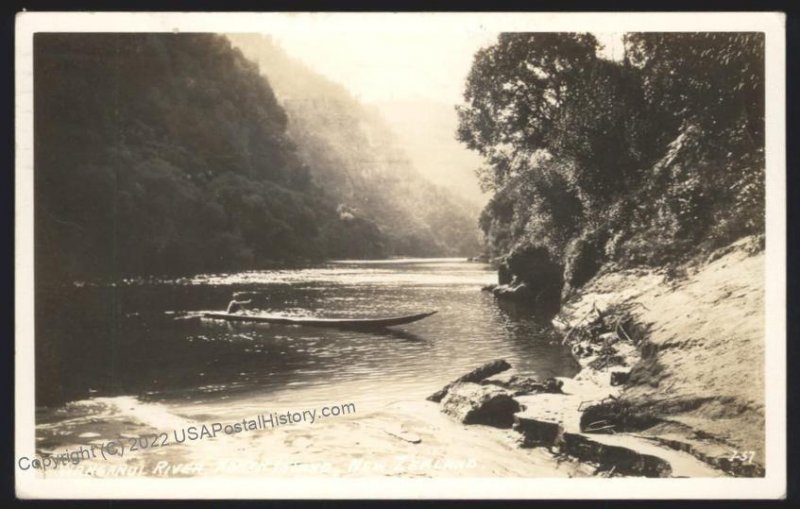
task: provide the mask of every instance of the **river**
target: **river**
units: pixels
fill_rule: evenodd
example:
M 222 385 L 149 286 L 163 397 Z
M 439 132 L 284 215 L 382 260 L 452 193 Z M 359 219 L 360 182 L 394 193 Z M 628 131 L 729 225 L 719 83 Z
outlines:
M 489 265 L 456 259 L 401 259 L 381 261 L 338 261 L 311 268 L 205 275 L 176 279 L 131 280 L 104 286 L 80 284 L 58 291 L 37 293 L 37 448 L 42 452 L 57 451 L 92 440 L 110 439 L 126 432 L 135 433 L 143 423 L 152 428 L 173 427 L 187 419 L 214 421 L 255 414 L 277 408 L 307 408 L 321 404 L 355 402 L 360 411 L 402 399 L 422 399 L 449 381 L 491 359 L 505 358 L 518 370 L 543 376 L 573 376 L 578 365 L 545 326 L 523 310 L 502 307 L 480 287 L 496 281 L 496 274 Z M 232 324 L 199 318 L 201 312 L 222 310 L 237 291 L 264 312 L 303 316 L 357 317 L 392 316 L 435 310 L 439 313 L 422 321 L 381 332 L 365 332 L 266 324 Z

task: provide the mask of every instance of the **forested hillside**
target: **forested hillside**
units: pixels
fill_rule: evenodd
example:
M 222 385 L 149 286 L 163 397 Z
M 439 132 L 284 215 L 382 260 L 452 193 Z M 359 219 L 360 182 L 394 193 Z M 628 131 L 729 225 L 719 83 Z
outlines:
M 318 132 L 303 134 L 301 117 L 293 128 L 294 107 L 287 112 L 279 103 L 266 78 L 223 37 L 209 34 L 37 34 L 35 38 L 35 204 L 37 278 L 64 280 L 89 277 L 115 278 L 127 275 L 168 274 L 256 268 L 272 264 L 346 256 L 361 257 L 466 253 L 476 244 L 451 242 L 450 219 L 437 210 L 411 203 L 436 201 L 447 207 L 447 198 L 431 187 L 410 186 L 403 175 L 385 171 L 356 150 L 366 142 L 351 130 L 355 122 L 367 122 L 364 118 L 318 126 Z M 326 134 L 343 137 L 365 175 L 376 171 L 379 180 L 353 179 L 340 154 L 328 155 L 314 137 Z M 370 129 L 384 165 L 403 156 L 386 142 L 387 134 Z M 307 97 L 306 105 L 324 105 L 326 98 Z M 348 189 L 354 200 L 342 201 L 342 189 Z M 385 178 L 387 192 L 377 191 Z M 341 104 L 344 113 L 354 105 Z M 382 210 L 392 221 L 378 215 Z
M 677 262 L 764 230 L 764 39 L 761 33 L 634 33 L 624 36 L 625 58 L 619 62 L 598 57 L 598 40 L 591 34 L 506 33 L 492 46 L 478 52 L 466 84 L 464 105 L 459 108 L 459 139 L 483 156 L 482 184 L 495 194 L 480 217 L 492 256 L 508 256 L 503 277 L 507 280 L 515 274 L 552 298 L 586 282 L 603 263 L 664 265 Z M 537 266 L 560 276 L 546 281 L 535 275 Z
M 477 225 L 478 206 L 461 199 L 446 188 L 434 186 L 417 172 L 403 146 L 376 109 L 365 106 L 341 86 L 316 73 L 288 55 L 271 37 L 255 34 L 228 34 L 229 38 L 242 50 L 246 57 L 258 63 L 261 71 L 268 79 L 289 117 L 288 134 L 298 148 L 298 156 L 310 169 L 314 180 L 339 202 L 342 211 L 355 218 L 374 224 L 382 233 L 384 254 L 473 255 L 481 251 L 480 237 Z
M 483 164 L 480 156 L 467 148 L 454 137 L 458 122 L 453 103 L 449 102 L 419 99 L 406 100 L 380 101 L 370 104 L 375 106 L 397 134 L 404 151 L 411 158 L 416 168 L 423 170 L 426 179 L 482 206 L 489 199 L 481 190 L 474 172 Z

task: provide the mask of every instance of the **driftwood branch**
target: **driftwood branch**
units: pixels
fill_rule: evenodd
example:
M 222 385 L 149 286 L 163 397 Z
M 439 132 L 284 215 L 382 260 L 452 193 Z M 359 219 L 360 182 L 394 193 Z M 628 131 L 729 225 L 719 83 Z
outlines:
M 635 342 L 627 333 L 621 323 L 618 323 L 618 327 L 628 341 L 634 344 L 635 344 Z
M 591 309 L 577 322 L 573 326 L 567 333 L 562 341 L 562 345 L 567 343 L 571 335 L 576 328 L 594 311 L 600 314 L 596 307 L 594 302 Z

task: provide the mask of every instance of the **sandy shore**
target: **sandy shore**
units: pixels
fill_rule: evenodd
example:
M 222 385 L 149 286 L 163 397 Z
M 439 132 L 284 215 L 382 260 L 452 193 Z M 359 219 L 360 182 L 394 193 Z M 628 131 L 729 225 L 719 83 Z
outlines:
M 298 476 L 426 478 L 443 477 L 572 477 L 592 475 L 593 468 L 575 462 L 558 459 L 544 448 L 524 449 L 517 446 L 519 435 L 511 431 L 484 426 L 464 426 L 442 414 L 437 404 L 424 401 L 399 401 L 367 413 L 321 421 L 188 442 L 182 444 L 125 453 L 123 457 L 100 458 L 83 461 L 78 465 L 46 472 L 49 477 L 253 477 Z M 124 438 L 168 431 L 126 421 L 117 423 Z
M 650 424 L 625 430 L 657 443 L 687 452 L 707 463 L 734 475 L 763 476 L 764 440 L 764 253 L 757 248 L 755 239 L 748 238 L 718 251 L 705 260 L 684 266 L 676 277 L 663 271 L 632 270 L 608 272 L 597 277 L 564 307 L 559 320 L 568 327 L 579 322 L 593 306 L 604 310 L 622 304 L 627 306 L 636 322 L 646 329 L 646 341 L 633 351 L 622 353 L 627 365 L 631 378 L 616 395 L 626 410 L 628 423 L 636 419 Z M 594 372 L 607 386 L 610 369 Z M 578 378 L 593 376 L 585 370 Z

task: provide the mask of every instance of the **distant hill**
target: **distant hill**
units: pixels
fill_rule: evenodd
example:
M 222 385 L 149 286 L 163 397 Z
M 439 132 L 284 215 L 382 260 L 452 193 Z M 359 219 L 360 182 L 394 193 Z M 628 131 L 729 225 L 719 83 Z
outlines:
M 233 49 L 226 38 L 211 34 L 130 34 L 37 34 L 34 40 L 35 164 L 35 229 L 37 281 L 62 280 L 246 269 L 338 257 L 378 257 L 392 255 L 474 254 L 478 247 L 474 216 L 469 208 L 418 177 L 380 122 L 347 97 L 345 90 L 298 72 L 293 85 L 287 84 L 291 76 L 275 73 L 276 88 L 295 87 L 297 95 L 278 98 L 255 64 Z M 326 93 L 310 93 L 326 87 Z
M 483 163 L 482 158 L 477 154 L 469 150 L 455 138 L 458 120 L 454 105 L 427 100 L 406 100 L 401 101 L 371 103 L 392 126 L 396 126 L 396 130 L 399 140 L 418 170 L 433 183 L 450 188 L 459 195 L 482 206 L 489 199 L 489 195 L 481 192 L 475 172 Z
M 362 104 L 340 85 L 318 74 L 290 56 L 270 37 L 256 34 L 229 34 L 229 38 L 247 58 L 257 62 L 261 71 L 267 78 L 288 115 L 288 135 L 298 148 L 298 156 L 309 167 L 315 182 L 338 201 L 341 209 L 359 218 L 375 223 L 386 238 L 386 254 L 469 255 L 480 252 L 481 246 L 477 223 L 478 203 L 463 199 L 449 186 L 436 186 L 418 172 L 408 154 L 409 146 L 392 131 L 378 109 Z

